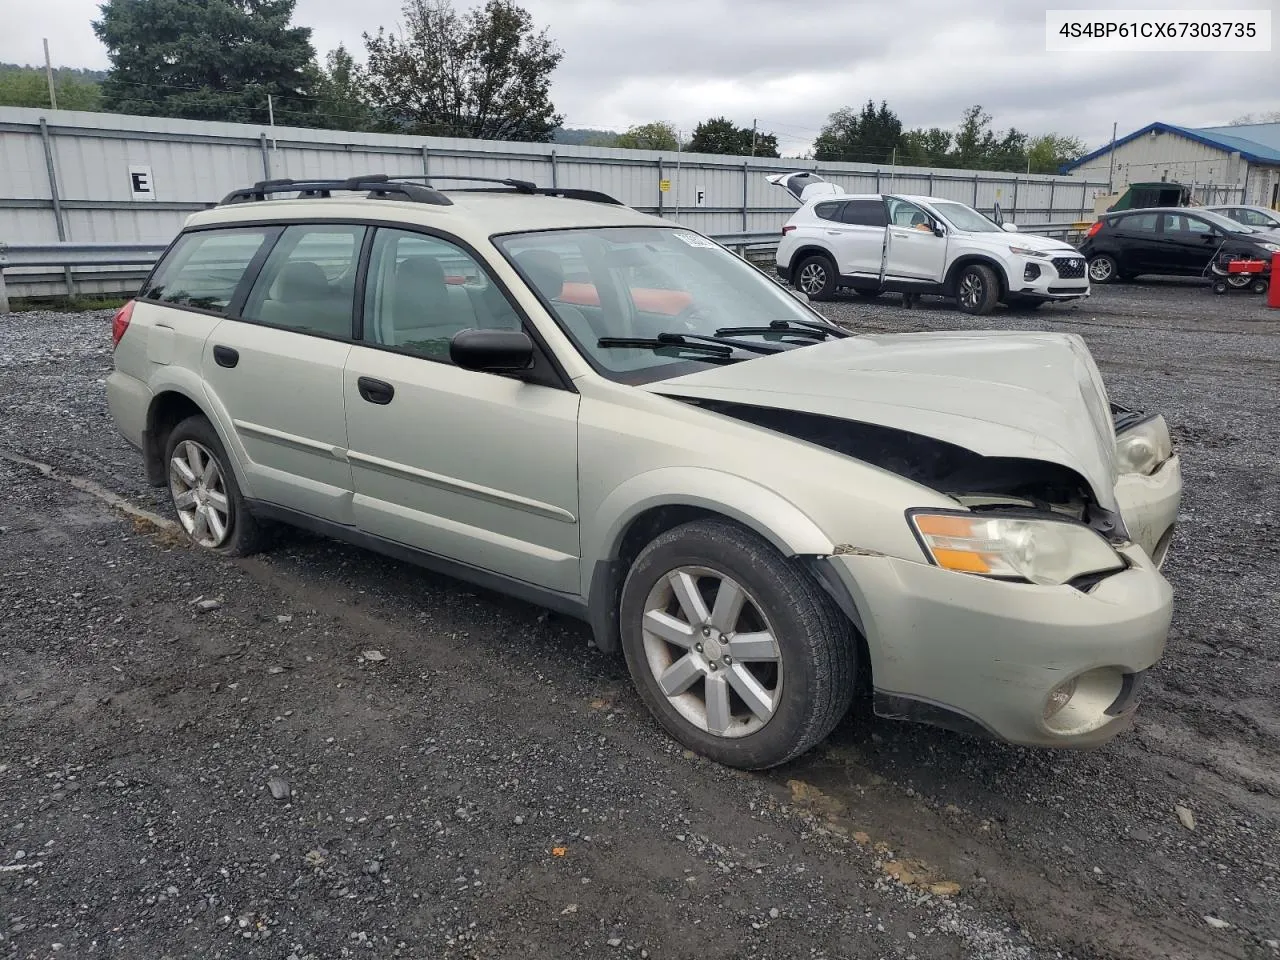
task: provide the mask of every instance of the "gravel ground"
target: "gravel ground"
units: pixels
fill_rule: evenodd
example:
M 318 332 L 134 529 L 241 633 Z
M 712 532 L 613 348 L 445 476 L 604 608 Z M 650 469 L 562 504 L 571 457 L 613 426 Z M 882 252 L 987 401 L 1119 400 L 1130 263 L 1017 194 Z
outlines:
M 1094 753 L 1029 751 L 854 713 L 821 749 L 765 776 L 732 772 L 682 752 L 648 720 L 620 663 L 589 648 L 584 627 L 344 545 L 298 534 L 258 559 L 215 560 L 4 454 L 39 460 L 163 514 L 168 510 L 110 424 L 101 387 L 110 363 L 107 314 L 26 314 L 0 321 L 0 883 L 0 957 L 130 956 L 207 957 L 965 957 L 1280 957 L 1280 649 L 1275 505 L 1280 498 L 1279 315 L 1250 296 L 1215 297 L 1196 283 L 1154 282 L 1101 290 L 1087 303 L 969 319 L 928 298 L 908 312 L 895 297 L 824 304 L 824 312 L 865 331 L 982 328 L 1064 329 L 1085 335 L 1117 400 L 1166 413 L 1180 446 L 1188 490 L 1167 571 L 1178 596 L 1173 632 L 1133 731 Z

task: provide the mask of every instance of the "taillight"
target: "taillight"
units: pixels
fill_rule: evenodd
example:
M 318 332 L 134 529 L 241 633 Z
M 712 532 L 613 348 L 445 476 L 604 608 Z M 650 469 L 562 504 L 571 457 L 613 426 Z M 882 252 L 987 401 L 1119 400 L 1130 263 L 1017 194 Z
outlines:
M 789 225 L 784 225 L 782 229 L 782 234 L 785 235 L 790 232 L 796 229 L 795 225 Z
M 113 350 L 118 345 L 128 328 L 135 303 L 135 301 L 131 300 L 123 305 L 113 317 L 112 329 Z
M 1094 223 L 1087 232 L 1087 237 L 1091 238 L 1097 234 L 1103 227 L 1103 221 L 1099 220 Z

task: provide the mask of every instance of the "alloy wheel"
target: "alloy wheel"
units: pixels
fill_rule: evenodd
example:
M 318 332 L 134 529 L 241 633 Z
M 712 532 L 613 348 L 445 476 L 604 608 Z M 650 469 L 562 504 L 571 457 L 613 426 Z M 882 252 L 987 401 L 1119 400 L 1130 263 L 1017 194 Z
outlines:
M 1114 268 L 1112 261 L 1106 257 L 1099 257 L 1089 262 L 1088 271 L 1090 279 L 1096 282 L 1103 283 L 1111 279 Z
M 808 295 L 815 295 L 821 293 L 826 284 L 827 278 L 826 271 L 820 263 L 811 262 L 802 266 L 798 280 L 798 285 L 802 291 Z
M 984 283 L 982 277 L 975 272 L 970 272 L 965 274 L 961 280 L 959 294 L 960 301 L 965 308 L 975 309 L 981 302 L 984 295 Z
M 199 545 L 208 548 L 217 548 L 227 541 L 231 527 L 231 511 L 223 473 L 217 459 L 208 448 L 193 440 L 184 440 L 175 447 L 170 461 L 169 484 L 172 498 L 180 522 L 187 534 Z
M 757 602 L 741 584 L 726 575 L 706 567 L 684 566 L 669 572 L 654 585 L 644 603 L 642 634 L 646 660 L 661 692 L 684 719 L 702 731 L 718 737 L 735 738 L 757 733 L 774 715 L 781 700 L 783 664 L 777 637 Z

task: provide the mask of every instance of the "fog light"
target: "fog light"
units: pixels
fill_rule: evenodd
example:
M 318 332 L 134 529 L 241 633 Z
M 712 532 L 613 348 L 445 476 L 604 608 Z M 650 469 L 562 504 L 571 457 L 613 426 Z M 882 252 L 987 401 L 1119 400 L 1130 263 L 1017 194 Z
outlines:
M 1048 720 L 1066 707 L 1076 692 L 1077 680 L 1074 678 L 1055 687 L 1049 696 L 1044 709 L 1044 720 Z
M 1041 270 L 1039 266 L 1035 264 L 1027 264 L 1024 269 L 1024 280 L 1029 281 L 1033 281 L 1040 277 L 1041 273 Z

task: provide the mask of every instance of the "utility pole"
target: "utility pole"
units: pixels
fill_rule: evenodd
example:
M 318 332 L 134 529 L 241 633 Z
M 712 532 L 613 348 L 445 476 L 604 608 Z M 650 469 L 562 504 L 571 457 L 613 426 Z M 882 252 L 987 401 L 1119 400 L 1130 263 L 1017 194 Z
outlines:
M 46 72 L 46 76 L 51 104 L 51 109 L 55 110 L 58 109 L 56 98 L 56 94 L 53 74 L 50 57 L 48 39 L 44 38 L 43 43 Z
M 275 134 L 274 112 L 273 105 L 273 99 L 272 95 L 268 93 L 267 95 L 269 119 L 269 124 L 272 131 L 272 150 L 273 154 L 278 152 L 277 140 Z
M 1115 157 L 1114 152 L 1118 122 L 1113 122 L 1113 133 L 1111 138 L 1108 183 L 1108 195 L 1114 193 L 1114 180 Z
M 752 142 L 751 155 L 753 158 L 756 154 L 757 144 L 757 128 L 758 120 L 753 118 L 752 135 Z

